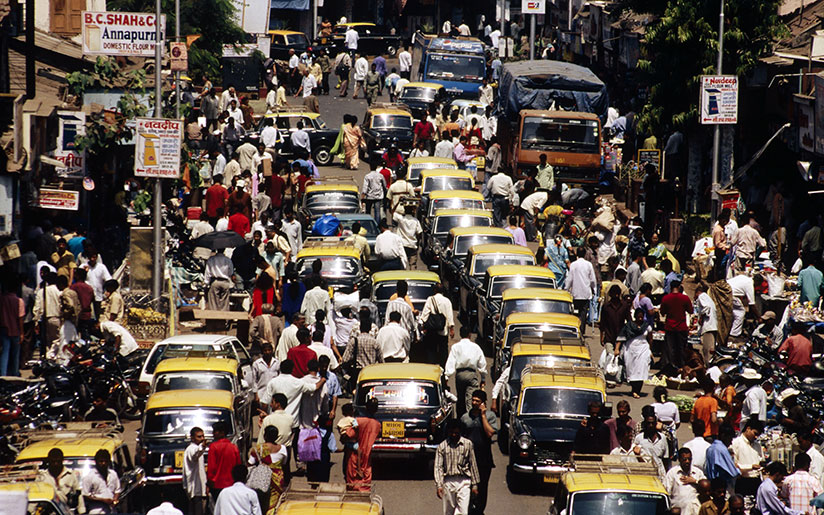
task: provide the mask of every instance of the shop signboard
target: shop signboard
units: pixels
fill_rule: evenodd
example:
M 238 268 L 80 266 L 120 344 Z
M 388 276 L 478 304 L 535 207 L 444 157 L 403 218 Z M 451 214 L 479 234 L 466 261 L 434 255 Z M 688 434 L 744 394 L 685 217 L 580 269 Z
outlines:
M 134 172 L 136 176 L 160 178 L 179 178 L 181 145 L 183 129 L 183 120 L 144 118 L 136 118 L 136 139 Z
M 155 14 L 146 13 L 82 11 L 82 49 L 84 55 L 136 56 L 141 57 L 155 57 L 155 43 L 156 37 Z M 165 15 L 161 15 L 161 38 L 165 33 Z
M 721 75 L 717 76 L 701 76 L 700 115 L 702 124 L 736 124 L 738 108 L 738 77 L 730 75 Z
M 76 211 L 79 209 L 79 191 L 66 190 L 46 188 L 39 188 L 38 203 L 39 208 Z

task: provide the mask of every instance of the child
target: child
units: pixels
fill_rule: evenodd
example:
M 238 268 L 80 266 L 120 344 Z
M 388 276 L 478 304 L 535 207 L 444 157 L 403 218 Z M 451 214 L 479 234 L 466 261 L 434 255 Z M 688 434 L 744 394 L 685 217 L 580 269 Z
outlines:
M 341 443 L 343 444 L 344 452 L 356 452 L 358 449 L 357 437 L 356 432 L 358 424 L 354 414 L 354 408 L 352 403 L 347 403 L 341 407 L 342 416 L 336 426 L 339 433 Z

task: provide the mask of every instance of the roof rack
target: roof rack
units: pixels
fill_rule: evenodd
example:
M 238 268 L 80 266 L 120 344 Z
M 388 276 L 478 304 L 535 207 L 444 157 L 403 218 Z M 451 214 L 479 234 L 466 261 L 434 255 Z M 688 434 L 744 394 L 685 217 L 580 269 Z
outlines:
M 571 338 L 567 336 L 562 336 L 558 333 L 554 332 L 542 332 L 540 336 L 530 335 L 524 335 L 514 339 L 512 345 L 516 343 L 530 344 L 563 345 L 567 345 L 579 347 L 586 343 L 580 338 Z
M 56 428 L 46 428 L 24 429 L 19 430 L 14 433 L 16 443 L 24 442 L 24 446 L 40 441 L 53 438 L 70 438 L 74 439 L 100 437 L 98 438 L 120 437 L 122 431 L 119 430 L 119 426 L 96 426 L 97 422 L 67 422 L 61 424 Z
M 281 494 L 275 511 L 277 512 L 284 503 L 292 501 L 305 501 L 320 503 L 341 503 L 354 502 L 374 504 L 376 503 L 380 506 L 382 514 L 382 498 L 376 494 L 371 492 L 355 491 L 347 491 L 345 483 L 309 483 L 306 485 L 294 485 L 289 487 Z
M 272 110 L 272 114 L 276 115 L 282 113 L 313 113 L 304 106 L 290 105 L 286 105 L 284 106 L 277 106 Z
M 560 362 L 553 366 L 549 366 L 538 364 L 526 364 L 520 376 L 524 377 L 527 373 L 570 376 L 577 377 L 598 377 L 603 378 L 603 372 L 591 363 Z
M 406 104 L 400 103 L 379 102 L 371 103 L 370 109 L 396 109 L 411 112 L 410 108 Z
M 649 456 L 633 456 L 611 455 L 585 454 L 575 454 L 570 459 L 572 469 L 576 472 L 582 472 L 608 474 L 620 474 L 635 475 L 658 476 L 658 469 Z
M 39 467 L 37 463 L 26 463 L 22 464 L 16 464 L 0 466 L 0 483 L 4 483 L 27 482 L 37 480 L 39 473 Z
M 304 240 L 303 247 L 304 249 L 311 248 L 328 248 L 351 247 L 354 249 L 355 245 L 353 240 L 347 240 L 348 236 L 321 236 L 319 237 L 309 237 Z

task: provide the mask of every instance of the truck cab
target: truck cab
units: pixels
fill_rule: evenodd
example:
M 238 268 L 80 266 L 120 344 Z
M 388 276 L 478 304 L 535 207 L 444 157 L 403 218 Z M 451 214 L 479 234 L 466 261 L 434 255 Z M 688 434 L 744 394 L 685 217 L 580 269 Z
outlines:
M 475 38 L 443 38 L 417 33 L 414 38 L 413 51 L 412 80 L 431 82 L 442 84 L 450 97 L 478 99 L 479 89 L 486 74 L 486 62 L 483 42 Z

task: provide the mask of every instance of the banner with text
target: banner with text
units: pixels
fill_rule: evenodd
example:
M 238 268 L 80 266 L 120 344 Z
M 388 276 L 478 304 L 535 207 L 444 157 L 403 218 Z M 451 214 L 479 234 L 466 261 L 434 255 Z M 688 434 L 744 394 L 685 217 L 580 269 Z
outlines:
M 79 191 L 63 190 L 57 189 L 39 188 L 38 204 L 39 208 L 77 211 L 79 208 Z
M 720 76 L 701 76 L 700 116 L 702 124 L 737 124 L 738 98 L 738 76 L 722 75 Z
M 180 158 L 183 127 L 183 120 L 178 120 L 143 118 L 136 118 L 136 130 L 135 163 L 134 172 L 136 176 L 162 178 L 179 178 L 180 172 Z
M 101 55 L 155 57 L 155 52 L 156 31 L 154 14 L 119 12 L 98 12 L 82 11 L 82 43 L 84 55 Z M 161 15 L 161 38 L 165 33 L 165 15 Z

